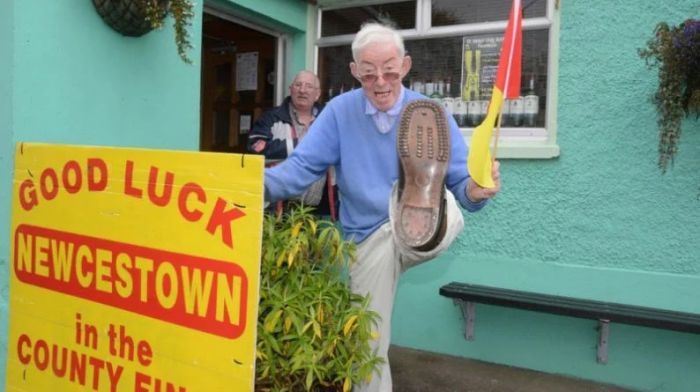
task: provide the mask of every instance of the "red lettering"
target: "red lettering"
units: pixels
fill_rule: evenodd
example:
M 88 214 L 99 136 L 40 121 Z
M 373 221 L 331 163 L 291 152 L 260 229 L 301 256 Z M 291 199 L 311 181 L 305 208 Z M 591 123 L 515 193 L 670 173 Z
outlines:
M 53 357 L 52 365 L 52 369 L 55 375 L 59 377 L 64 377 L 66 372 L 67 366 L 67 361 L 68 351 L 66 347 L 61 348 L 62 355 L 61 356 L 62 359 L 59 365 L 59 357 L 58 353 L 59 347 L 55 343 L 52 347 L 52 359 Z
M 222 241 L 231 248 L 233 249 L 233 241 L 231 229 L 231 222 L 236 219 L 238 219 L 246 215 L 243 211 L 237 208 L 226 210 L 226 201 L 219 197 L 211 215 L 206 229 L 210 234 L 214 235 L 218 226 L 221 226 L 221 233 Z
M 19 280 L 23 283 L 161 320 L 166 322 L 236 340 L 247 329 L 246 310 L 248 291 L 248 277 L 242 266 L 231 260 L 216 260 L 194 255 L 183 254 L 22 224 L 14 231 L 14 242 L 18 251 L 14 253 L 13 270 Z M 131 341 L 126 335 L 124 347 L 130 350 L 130 358 L 137 358 L 144 367 L 152 361 L 153 350 L 147 342 Z M 98 334 L 90 327 L 84 326 L 79 329 L 87 335 L 74 335 L 75 342 L 86 347 L 96 347 L 96 339 L 89 340 L 88 336 Z M 20 355 L 31 356 L 34 343 L 25 342 L 16 349 Z M 72 260 L 72 267 L 67 269 L 58 258 Z M 116 347 L 110 347 L 110 353 L 114 355 Z M 121 286 L 117 280 L 128 282 Z M 86 363 L 88 373 L 93 369 Z
M 148 392 L 151 390 L 150 389 L 146 387 L 150 385 L 150 377 L 136 370 L 134 379 L 135 383 L 134 388 L 134 392 Z
M 134 162 L 128 159 L 126 163 L 125 180 L 125 184 L 124 193 L 137 198 L 141 198 L 143 191 L 133 186 L 133 180 Z
M 104 367 L 104 361 L 98 358 L 94 357 L 90 357 L 89 362 L 88 360 L 89 364 L 93 367 L 93 377 L 92 388 L 97 391 L 99 386 L 99 375 L 101 371 Z
M 158 168 L 152 166 L 149 173 L 148 192 L 149 198 L 153 204 L 162 207 L 168 204 L 171 198 L 174 175 L 172 172 L 166 172 L 165 176 L 165 180 L 163 186 L 163 192 L 161 196 L 156 195 L 156 186 L 158 183 Z
M 29 179 L 23 181 L 19 189 L 19 196 L 20 204 L 23 209 L 27 211 L 38 205 L 38 200 L 36 190 L 33 181 Z
M 134 392 L 148 392 L 152 391 L 159 392 L 163 391 L 168 392 L 185 392 L 188 390 L 186 388 L 181 386 L 177 386 L 171 383 L 149 375 L 136 371 L 135 374 L 135 379 Z M 147 387 L 152 386 L 152 389 Z
M 42 195 L 46 200 L 50 200 L 54 199 L 57 195 L 58 191 L 58 179 L 55 170 L 51 168 L 46 168 L 42 173 L 40 179 L 40 188 Z M 49 184 L 47 182 L 48 180 L 52 181 L 52 189 L 48 188 Z
M 86 360 L 86 354 L 80 354 L 75 351 L 71 351 L 71 364 L 70 381 L 73 382 L 77 379 L 78 383 L 84 386 L 86 378 L 86 368 L 85 364 Z
M 68 193 L 72 194 L 77 193 L 82 185 L 82 172 L 79 165 L 76 161 L 72 160 L 65 163 L 62 172 L 62 179 L 64 187 Z M 69 182 L 71 178 L 70 174 L 71 170 L 73 173 L 74 183 Z
M 106 189 L 108 177 L 107 172 L 107 168 L 106 164 L 103 159 L 95 158 L 89 158 L 87 162 L 88 172 L 87 176 L 88 190 L 91 191 L 102 191 Z M 99 181 L 97 178 L 97 174 L 99 174 Z
M 23 353 L 23 346 L 27 346 L 31 350 L 31 341 L 26 334 L 21 334 L 18 340 L 17 351 L 18 357 L 21 363 L 25 365 L 29 364 L 31 360 L 31 355 Z
M 35 364 L 38 369 L 42 371 L 48 367 L 49 357 L 48 346 L 46 341 L 40 339 L 36 343 L 34 350 L 34 358 Z
M 187 221 L 194 222 L 200 220 L 203 214 L 201 210 L 195 209 L 189 210 L 187 207 L 187 200 L 190 194 L 195 194 L 197 201 L 203 204 L 206 203 L 206 194 L 200 185 L 191 182 L 184 185 L 181 189 L 178 198 L 178 207 L 181 214 Z

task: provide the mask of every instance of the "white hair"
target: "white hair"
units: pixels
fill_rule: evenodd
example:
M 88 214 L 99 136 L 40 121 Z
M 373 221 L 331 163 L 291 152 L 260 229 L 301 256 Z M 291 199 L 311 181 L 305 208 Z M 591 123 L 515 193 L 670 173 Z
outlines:
M 353 58 L 355 62 L 359 62 L 359 52 L 370 44 L 379 43 L 388 43 L 392 44 L 397 48 L 399 56 L 402 57 L 405 55 L 405 49 L 403 39 L 397 30 L 383 24 L 375 22 L 370 22 L 362 25 L 361 29 L 359 30 L 354 39 L 351 46 Z
M 297 73 L 292 81 L 292 84 L 296 82 L 299 77 L 304 74 L 307 74 L 312 76 L 315 82 L 317 89 L 320 85 L 320 80 L 317 75 L 313 72 L 309 70 L 302 70 Z

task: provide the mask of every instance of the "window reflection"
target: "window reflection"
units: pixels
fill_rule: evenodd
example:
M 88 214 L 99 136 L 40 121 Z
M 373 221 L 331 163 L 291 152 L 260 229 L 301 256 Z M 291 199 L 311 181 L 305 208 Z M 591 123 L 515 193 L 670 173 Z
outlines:
M 432 26 L 445 26 L 461 24 L 477 23 L 499 21 L 503 21 L 508 19 L 512 0 L 433 0 L 431 14 Z M 542 17 L 546 15 L 546 0 L 523 0 L 523 18 Z

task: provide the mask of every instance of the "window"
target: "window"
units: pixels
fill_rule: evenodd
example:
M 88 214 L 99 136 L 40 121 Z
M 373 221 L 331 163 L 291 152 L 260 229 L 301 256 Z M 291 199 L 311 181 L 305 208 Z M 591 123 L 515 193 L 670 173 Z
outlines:
M 467 139 L 483 118 L 489 101 L 502 40 L 511 5 L 511 0 L 422 0 L 400 1 L 350 1 L 350 7 L 333 0 L 319 0 L 317 69 L 322 85 L 322 99 L 327 100 L 340 93 L 361 86 L 350 74 L 348 65 L 352 60 L 350 45 L 355 33 L 364 22 L 374 20 L 389 20 L 399 29 L 404 37 L 407 54 L 413 58 L 412 70 L 404 79 L 404 85 L 441 102 L 454 116 Z M 558 30 L 558 12 L 555 8 L 555 0 L 523 0 L 523 44 L 521 97 L 505 103 L 500 134 L 498 156 L 509 158 L 549 158 L 558 156 L 559 150 L 556 144 L 556 69 Z

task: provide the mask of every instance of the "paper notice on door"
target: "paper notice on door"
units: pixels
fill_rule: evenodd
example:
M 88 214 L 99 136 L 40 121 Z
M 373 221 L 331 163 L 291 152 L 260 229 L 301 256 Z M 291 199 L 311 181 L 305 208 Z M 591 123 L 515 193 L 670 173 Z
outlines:
M 237 53 L 236 74 L 236 91 L 257 90 L 257 81 L 258 77 L 257 73 L 258 63 L 258 52 L 249 52 L 245 53 Z

